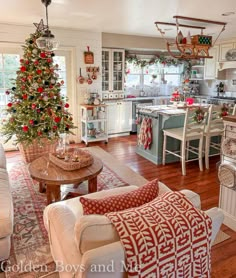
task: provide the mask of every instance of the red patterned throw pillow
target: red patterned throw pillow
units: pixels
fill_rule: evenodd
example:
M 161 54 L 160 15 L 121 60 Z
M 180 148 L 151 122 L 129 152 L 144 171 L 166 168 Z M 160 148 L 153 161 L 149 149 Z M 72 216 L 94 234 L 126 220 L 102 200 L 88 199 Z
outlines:
M 120 211 L 126 209 L 140 206 L 151 201 L 157 197 L 159 192 L 158 179 L 154 179 L 156 180 L 151 181 L 135 190 L 125 193 L 113 196 L 106 197 L 101 199 L 91 199 L 83 197 L 80 197 L 80 201 L 83 207 L 84 215 L 93 214 L 104 214 L 110 212 Z

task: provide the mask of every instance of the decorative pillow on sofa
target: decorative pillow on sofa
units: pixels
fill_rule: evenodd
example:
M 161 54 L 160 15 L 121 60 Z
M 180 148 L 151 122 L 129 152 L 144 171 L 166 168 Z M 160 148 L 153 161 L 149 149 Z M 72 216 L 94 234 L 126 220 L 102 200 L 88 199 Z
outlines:
M 83 207 L 84 215 L 93 214 L 106 214 L 104 213 L 119 211 L 134 207 L 137 207 L 149 202 L 157 197 L 159 192 L 158 179 L 155 179 L 142 186 L 137 189 L 130 192 L 104 198 L 100 199 L 89 199 L 84 197 L 80 197 L 80 201 Z

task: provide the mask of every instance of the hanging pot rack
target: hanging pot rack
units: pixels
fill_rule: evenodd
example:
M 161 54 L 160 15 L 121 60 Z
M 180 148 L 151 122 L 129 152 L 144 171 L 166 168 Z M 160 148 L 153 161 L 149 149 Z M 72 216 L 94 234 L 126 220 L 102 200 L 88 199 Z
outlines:
M 182 16 L 176 16 L 178 15 L 172 17 L 177 21 L 174 23 L 156 21 L 155 24 L 163 39 L 165 39 L 168 52 L 173 57 L 179 59 L 191 59 L 210 58 L 214 57 L 209 55 L 209 49 L 214 46 L 217 40 L 221 34 L 225 29 L 227 23 L 223 22 L 208 20 L 197 18 L 188 17 Z M 203 26 L 190 25 L 179 23 L 179 20 L 193 21 L 198 22 L 219 25 L 223 26 L 213 44 L 212 43 L 212 37 L 210 36 L 203 35 L 203 31 L 207 28 Z M 184 43 L 178 40 L 178 35 L 180 31 L 180 27 L 187 28 L 196 29 L 200 29 L 201 33 L 197 35 L 191 36 L 191 42 L 188 41 Z M 175 41 L 173 42 L 168 41 L 165 37 L 165 32 L 158 25 L 163 25 L 176 26 L 177 35 Z M 173 48 L 178 49 L 179 53 L 173 52 Z

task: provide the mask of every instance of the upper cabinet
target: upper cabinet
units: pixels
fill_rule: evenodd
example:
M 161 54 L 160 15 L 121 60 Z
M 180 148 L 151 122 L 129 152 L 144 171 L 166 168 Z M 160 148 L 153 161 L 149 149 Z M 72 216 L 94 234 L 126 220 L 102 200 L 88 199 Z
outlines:
M 219 58 L 219 62 L 222 62 L 227 61 L 225 56 L 226 56 L 227 51 L 232 50 L 230 49 L 236 48 L 236 42 L 230 42 L 226 43 L 220 44 Z
M 204 77 L 204 79 L 208 80 L 215 79 L 217 77 L 218 69 L 217 71 L 217 66 L 219 51 L 219 47 L 217 46 L 215 46 L 209 49 L 209 55 L 214 57 L 210 59 L 205 59 Z
M 109 93 L 118 92 L 123 92 L 124 88 L 124 78 L 125 58 L 125 54 L 124 50 L 118 49 L 105 49 L 105 47 L 102 51 L 102 91 L 105 92 Z
M 214 46 L 209 49 L 209 55 L 213 57 L 214 58 L 209 58 L 205 59 L 204 64 L 205 65 L 200 64 L 194 65 L 192 67 L 191 78 L 189 79 L 194 80 L 209 80 L 216 79 L 217 77 L 218 71 L 217 69 L 219 52 L 219 48 L 218 46 Z

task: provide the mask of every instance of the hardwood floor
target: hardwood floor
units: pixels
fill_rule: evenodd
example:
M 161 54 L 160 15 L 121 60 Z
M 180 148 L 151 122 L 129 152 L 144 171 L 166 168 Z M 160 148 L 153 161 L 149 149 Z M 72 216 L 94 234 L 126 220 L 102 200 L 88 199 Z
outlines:
M 200 172 L 198 166 L 198 162 L 192 162 L 187 164 L 187 175 L 182 177 L 180 162 L 168 164 L 164 166 L 160 165 L 155 165 L 144 158 L 136 154 L 135 150 L 136 146 L 136 135 L 131 135 L 131 136 L 111 138 L 107 145 L 103 142 L 90 143 L 89 146 L 93 146 L 98 145 L 115 157 L 118 161 L 122 162 L 133 170 L 149 180 L 157 178 L 173 190 L 188 189 L 192 190 L 200 194 L 203 211 L 204 210 L 218 205 L 219 191 L 219 185 L 217 177 L 217 167 L 216 165 L 219 161 L 219 156 L 211 157 L 210 160 L 210 169 Z M 212 248 L 212 278 L 236 278 L 236 233 L 224 225 L 221 228 L 226 233 L 231 236 L 231 238 L 217 245 Z M 7 154 L 8 163 L 14 163 L 14 154 L 18 154 L 16 152 Z M 79 146 L 86 146 L 83 144 L 79 144 Z

